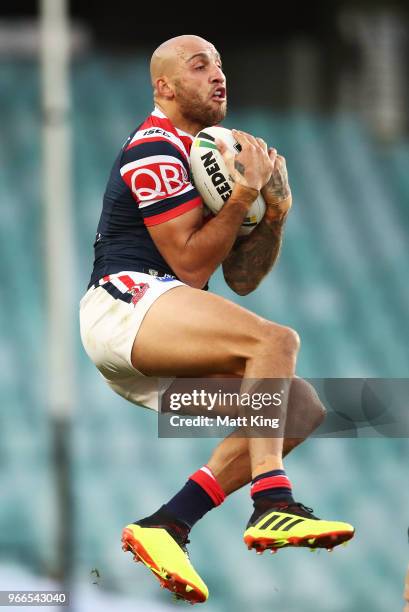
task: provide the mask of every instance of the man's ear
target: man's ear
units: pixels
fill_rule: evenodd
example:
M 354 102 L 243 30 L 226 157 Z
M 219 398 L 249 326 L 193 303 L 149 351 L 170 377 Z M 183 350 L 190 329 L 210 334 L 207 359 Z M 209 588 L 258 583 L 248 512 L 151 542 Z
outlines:
M 158 96 L 166 99 L 170 100 L 174 98 L 174 93 L 172 85 L 165 76 L 157 79 L 156 84 L 156 90 L 158 94 Z

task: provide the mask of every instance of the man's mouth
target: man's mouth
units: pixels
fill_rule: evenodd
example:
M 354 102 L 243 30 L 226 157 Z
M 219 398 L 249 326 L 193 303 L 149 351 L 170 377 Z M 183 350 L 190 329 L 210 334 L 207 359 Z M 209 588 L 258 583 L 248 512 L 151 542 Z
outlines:
M 226 89 L 223 87 L 219 87 L 214 90 L 212 97 L 213 100 L 216 100 L 220 102 L 224 102 L 226 99 Z

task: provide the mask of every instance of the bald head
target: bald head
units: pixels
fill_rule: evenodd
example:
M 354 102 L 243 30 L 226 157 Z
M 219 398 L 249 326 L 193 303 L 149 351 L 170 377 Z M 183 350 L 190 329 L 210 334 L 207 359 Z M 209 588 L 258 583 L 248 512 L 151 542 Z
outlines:
M 207 125 L 213 125 L 222 121 L 226 113 L 226 81 L 221 66 L 221 59 L 213 44 L 198 36 L 192 35 L 184 35 L 170 39 L 159 46 L 153 54 L 151 61 L 151 75 L 155 106 L 169 118 L 175 126 L 193 135 Z
M 155 87 L 155 83 L 158 78 L 165 77 L 172 78 L 178 71 L 178 67 L 184 62 L 188 61 L 190 56 L 194 55 L 195 52 L 202 52 L 205 50 L 212 53 L 217 53 L 215 48 L 211 43 L 200 37 L 195 35 L 182 35 L 170 39 L 161 44 L 154 52 L 151 59 L 150 67 L 151 79 L 153 87 Z

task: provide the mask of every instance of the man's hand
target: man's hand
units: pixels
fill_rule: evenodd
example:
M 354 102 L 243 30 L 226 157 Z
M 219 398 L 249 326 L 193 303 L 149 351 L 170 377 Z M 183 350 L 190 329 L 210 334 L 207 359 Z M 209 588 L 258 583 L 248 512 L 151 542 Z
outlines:
M 241 147 L 241 151 L 236 155 L 230 151 L 224 142 L 216 138 L 216 144 L 226 164 L 228 171 L 235 182 L 244 186 L 260 191 L 263 186 L 269 181 L 273 171 L 274 162 L 268 154 L 267 147 L 262 145 L 256 138 L 244 132 L 236 130 L 232 130 L 232 134 Z
M 282 219 L 288 214 L 292 204 L 291 190 L 289 184 L 285 158 L 277 153 L 277 150 L 273 148 L 268 148 L 268 155 L 273 165 L 273 170 L 270 178 L 267 183 L 263 186 L 261 192 L 267 204 L 266 217 L 271 220 Z M 267 145 L 262 139 L 258 138 L 258 142 L 264 149 L 267 153 Z

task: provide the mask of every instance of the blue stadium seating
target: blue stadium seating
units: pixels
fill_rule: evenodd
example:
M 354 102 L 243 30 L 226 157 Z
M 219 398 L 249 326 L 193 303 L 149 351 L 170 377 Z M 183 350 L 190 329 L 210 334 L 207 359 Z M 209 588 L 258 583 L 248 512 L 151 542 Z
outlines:
M 408 331 L 409 285 L 407 281 L 408 256 L 409 144 L 407 140 L 385 147 L 374 141 L 367 127 L 354 115 L 324 117 L 299 113 L 277 114 L 259 109 L 241 109 L 233 99 L 226 127 L 240 127 L 264 138 L 286 156 L 295 199 L 279 263 L 257 291 L 244 299 L 234 295 L 217 272 L 210 288 L 264 316 L 297 329 L 303 339 L 298 374 L 309 377 L 406 377 L 409 370 Z M 288 458 L 287 466 L 299 499 L 323 515 L 345 519 L 357 525 L 357 539 L 346 548 L 333 553 L 286 550 L 268 559 L 249 554 L 240 539 L 249 513 L 248 491 L 240 491 L 194 529 L 190 555 L 210 586 L 209 611 L 274 609 L 289 612 L 386 612 L 399 609 L 407 556 L 408 446 L 405 439 L 312 439 Z M 0 265 L 2 280 L 0 311 L 0 383 L 3 409 L 0 416 L 0 481 L 3 502 L 0 506 L 0 560 L 25 562 L 34 572 L 52 574 L 56 558 L 56 498 L 50 431 L 46 407 L 47 373 L 45 354 L 47 329 L 42 228 L 40 91 L 38 69 L 30 62 L 0 62 L 1 113 L 0 184 L 2 195 L 2 221 L 0 225 Z M 77 582 L 90 581 L 90 570 L 99 568 L 102 588 L 133 594 L 136 603 L 146 597 L 164 605 L 168 601 L 140 566 L 134 566 L 120 548 L 119 536 L 122 526 L 161 505 L 207 457 L 216 440 L 158 440 L 155 415 L 135 408 L 106 388 L 78 342 L 77 362 L 78 398 L 73 426 L 72 463 L 75 529 L 74 568 Z M 77 298 L 84 292 L 91 268 L 93 241 L 107 175 L 119 147 L 132 128 L 151 110 L 149 83 L 144 62 L 100 57 L 73 64 L 73 180 L 77 262 Z

